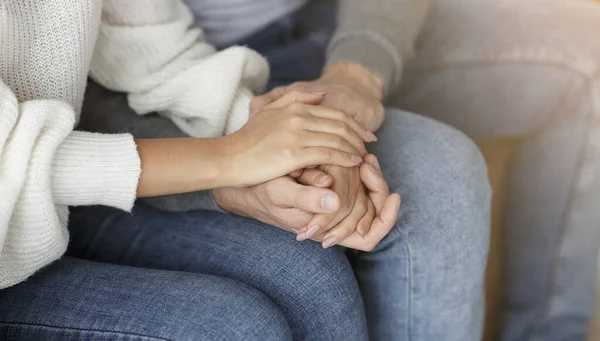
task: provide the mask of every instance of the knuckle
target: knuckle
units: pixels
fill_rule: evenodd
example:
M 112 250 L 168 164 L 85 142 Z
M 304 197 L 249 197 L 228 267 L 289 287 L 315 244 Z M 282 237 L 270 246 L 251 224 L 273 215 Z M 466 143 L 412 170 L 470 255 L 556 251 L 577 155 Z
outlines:
M 325 149 L 323 152 L 323 159 L 324 163 L 328 163 L 334 160 L 334 151 L 330 149 Z
M 305 119 L 306 120 L 303 116 L 296 114 L 294 114 L 289 120 L 288 122 L 290 126 L 291 127 L 295 129 L 301 128 L 305 123 Z
M 337 147 L 342 145 L 343 143 L 343 139 L 341 137 L 337 135 L 333 135 L 330 139 L 330 141 L 331 145 Z
M 281 151 L 283 156 L 284 157 L 288 159 L 294 159 L 296 156 L 296 151 L 294 148 L 290 147 L 285 147 L 284 149 L 283 147 Z

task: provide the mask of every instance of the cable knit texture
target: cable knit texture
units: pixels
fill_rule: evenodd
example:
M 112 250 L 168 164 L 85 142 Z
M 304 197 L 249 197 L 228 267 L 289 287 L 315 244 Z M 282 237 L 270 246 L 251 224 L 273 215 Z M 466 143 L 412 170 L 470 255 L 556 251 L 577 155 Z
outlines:
M 193 137 L 215 137 L 234 132 L 247 122 L 249 104 L 254 94 L 263 91 L 268 79 L 268 64 L 264 58 L 254 51 L 244 47 L 235 47 L 216 53 L 214 48 L 204 41 L 201 29 L 189 29 L 195 20 L 186 5 L 179 1 L 171 0 L 104 0 L 103 19 L 91 69 L 92 78 L 109 89 L 129 93 L 128 100 L 130 107 L 140 115 L 156 112 L 171 119 L 181 130 Z
M 262 89 L 268 76 L 266 62 L 255 53 L 244 48 L 235 48 L 219 53 L 203 42 L 200 30 L 189 29 L 192 19 L 188 9 L 178 0 L 112 0 L 104 2 L 97 0 L 2 0 L 0 6 L 0 164 L 0 289 L 18 283 L 63 254 L 68 243 L 68 205 L 105 205 L 127 210 L 133 206 L 140 170 L 140 160 L 131 134 L 107 135 L 71 131 L 78 120 L 87 77 L 92 63 L 93 77 L 107 87 L 130 93 L 130 104 L 141 114 L 153 111 L 160 111 L 192 136 L 216 136 L 235 130 L 245 123 L 248 116 L 247 106 L 253 90 Z

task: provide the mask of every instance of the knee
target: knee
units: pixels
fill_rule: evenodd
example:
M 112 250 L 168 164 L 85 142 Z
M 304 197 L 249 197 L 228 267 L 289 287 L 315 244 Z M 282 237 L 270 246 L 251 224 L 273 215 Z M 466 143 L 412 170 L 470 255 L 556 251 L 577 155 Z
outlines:
M 197 307 L 193 309 L 207 309 L 211 311 L 202 313 L 202 321 L 195 321 L 192 313 L 187 320 L 187 327 L 183 325 L 179 327 L 183 330 L 188 329 L 187 335 L 189 339 L 232 340 L 292 340 L 291 330 L 282 312 L 268 297 L 256 289 L 243 283 L 223 278 L 208 276 L 198 289 L 208 293 L 212 296 L 210 305 L 202 307 Z
M 457 249 L 467 242 L 478 246 L 476 253 L 484 255 L 487 249 L 489 230 L 489 214 L 491 198 L 491 191 L 488 180 L 486 163 L 476 144 L 462 133 L 455 129 L 442 123 L 420 116 L 391 109 L 387 115 L 383 130 L 379 135 L 380 141 L 374 151 L 380 162 L 391 189 L 402 195 L 402 205 L 396 230 L 403 234 L 417 233 L 425 239 L 442 240 L 447 244 L 457 244 Z
M 384 140 L 382 144 L 378 145 L 375 152 L 384 166 L 383 171 L 392 189 L 400 191 L 404 202 L 408 204 L 416 204 L 434 209 L 434 205 L 448 208 L 464 210 L 480 209 L 485 204 L 489 204 L 491 192 L 487 175 L 487 165 L 477 145 L 468 137 L 456 129 L 434 120 L 405 112 L 391 111 L 388 115 L 382 136 Z M 412 199 L 408 203 L 404 199 Z
M 277 294 L 286 300 L 279 307 L 284 310 L 290 310 L 289 315 L 294 316 L 290 324 L 294 332 L 295 338 L 304 339 L 343 340 L 357 340 L 364 339 L 367 331 L 364 309 L 358 285 L 351 267 L 343 251 L 337 248 L 327 249 L 322 249 L 319 243 L 307 242 L 300 245 L 301 258 L 290 257 L 290 263 L 285 265 L 291 275 L 284 285 L 280 285 Z

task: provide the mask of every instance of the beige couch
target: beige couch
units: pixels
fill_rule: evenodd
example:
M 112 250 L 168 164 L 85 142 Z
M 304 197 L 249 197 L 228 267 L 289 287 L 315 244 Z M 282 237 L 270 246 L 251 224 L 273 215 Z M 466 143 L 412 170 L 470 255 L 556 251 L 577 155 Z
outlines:
M 553 113 L 577 110 L 585 110 L 600 119 L 600 0 L 430 0 L 432 9 L 417 47 L 415 59 L 406 63 L 400 88 L 391 105 L 430 116 L 458 127 L 477 139 L 486 157 L 494 190 L 492 241 L 487 277 L 488 301 L 486 340 L 496 340 L 499 328 L 499 308 L 502 301 L 503 231 L 502 215 L 504 204 L 506 169 L 517 140 L 480 140 L 487 136 L 508 136 L 503 132 L 491 134 L 499 126 L 488 121 L 478 122 L 472 117 L 498 117 L 519 122 L 522 117 L 538 117 L 540 113 Z M 592 336 L 594 341 L 600 341 L 600 316 Z M 561 107 L 568 100 L 573 106 Z
M 493 206 L 492 211 L 492 229 L 490 254 L 486 281 L 487 305 L 486 325 L 484 341 L 497 341 L 500 329 L 500 306 L 502 302 L 503 288 L 501 284 L 504 280 L 502 271 L 504 251 L 502 244 L 503 235 L 502 230 L 503 223 L 502 218 L 502 213 L 504 210 L 505 182 L 507 178 L 507 167 L 514 148 L 518 141 L 514 140 L 495 140 L 491 141 L 481 141 L 479 145 L 486 159 L 489 170 L 490 181 L 494 190 Z M 597 312 L 595 320 L 591 323 L 590 334 L 588 341 L 600 341 L 600 257 L 599 259 L 598 286 L 596 302 L 597 302 Z

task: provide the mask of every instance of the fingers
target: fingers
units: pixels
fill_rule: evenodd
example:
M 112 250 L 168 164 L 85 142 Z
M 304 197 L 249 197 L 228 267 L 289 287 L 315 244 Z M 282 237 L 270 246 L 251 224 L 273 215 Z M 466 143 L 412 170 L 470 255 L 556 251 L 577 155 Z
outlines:
M 361 193 L 357 195 L 355 203 L 350 214 L 328 232 L 325 234 L 322 244 L 323 248 L 329 248 L 353 234 L 357 229 L 359 223 L 368 211 L 367 198 L 363 190 L 362 186 L 360 186 Z
M 377 140 L 376 136 L 371 132 L 362 127 L 358 122 L 341 111 L 328 108 L 322 106 L 306 105 L 306 107 L 311 114 L 311 115 L 327 119 L 339 121 L 344 123 L 346 127 L 358 134 L 361 139 L 365 142 L 373 142 Z
M 285 208 L 293 208 L 313 214 L 333 213 L 339 209 L 340 203 L 340 198 L 335 192 L 329 189 L 302 185 L 292 181 L 276 183 L 271 187 L 267 187 L 267 194 L 270 203 L 274 206 Z
M 312 186 L 319 187 L 323 188 L 331 186 L 333 179 L 330 175 L 316 168 L 307 169 L 302 172 L 300 176 L 296 177 L 299 183 L 308 186 Z
M 285 87 L 279 87 L 281 88 L 276 88 L 267 93 L 260 96 L 254 97 L 250 104 L 250 117 L 253 117 L 265 107 L 284 95 L 285 95 L 286 91 Z
M 367 154 L 367 150 L 361 137 L 354 131 L 348 128 L 348 126 L 343 122 L 323 118 L 313 117 L 308 120 L 306 128 L 310 131 L 329 135 L 330 143 L 336 143 L 340 144 L 344 141 L 348 142 L 359 155 L 363 156 Z M 309 141 L 308 137 L 305 141 Z
M 270 98 L 274 98 L 276 99 L 264 107 L 266 109 L 275 109 L 282 108 L 291 104 L 296 103 L 302 103 L 306 104 L 315 105 L 319 104 L 323 99 L 326 94 L 325 92 L 312 93 L 293 91 L 287 92 L 285 88 L 279 88 L 274 90 L 269 93 Z
M 361 164 L 360 171 L 361 179 L 366 188 L 369 190 L 369 196 L 375 207 L 377 216 L 379 215 L 383 206 L 389 195 L 389 188 L 387 183 L 383 177 L 381 170 L 373 165 L 376 164 L 378 168 L 378 164 L 376 158 L 370 154 L 365 157 L 365 163 Z
M 356 146 L 346 140 L 342 137 L 338 135 L 331 134 L 311 131 L 305 131 L 302 135 L 306 147 L 325 147 L 353 154 L 360 155 L 366 155 L 366 150 L 364 146 L 365 145 L 361 145 L 362 150 L 356 148 Z
M 399 194 L 395 193 L 390 195 L 384 204 L 380 214 L 376 219 L 380 224 L 387 226 L 394 225 L 398 217 L 400 207 L 401 203 L 401 198 Z
M 308 147 L 301 150 L 297 159 L 298 163 L 294 169 L 317 166 L 326 164 L 329 165 L 334 165 L 348 168 L 357 166 L 362 163 L 362 158 L 357 155 L 345 152 L 324 147 Z
M 376 211 L 374 205 L 371 201 L 372 200 L 367 200 L 367 211 L 363 217 L 362 217 L 357 226 L 356 230 L 360 235 L 364 236 L 369 232 L 372 222 L 375 217 Z
M 299 169 L 299 170 L 294 171 L 288 174 L 290 176 L 293 178 L 297 179 L 297 178 L 301 177 L 304 171 L 303 169 Z
M 386 199 L 386 200 L 381 211 L 381 215 L 374 219 L 369 231 L 365 236 L 355 233 L 344 240 L 340 245 L 355 249 L 368 252 L 373 250 L 379 243 L 391 230 L 395 225 L 400 207 L 400 196 L 397 194 L 393 194 Z

